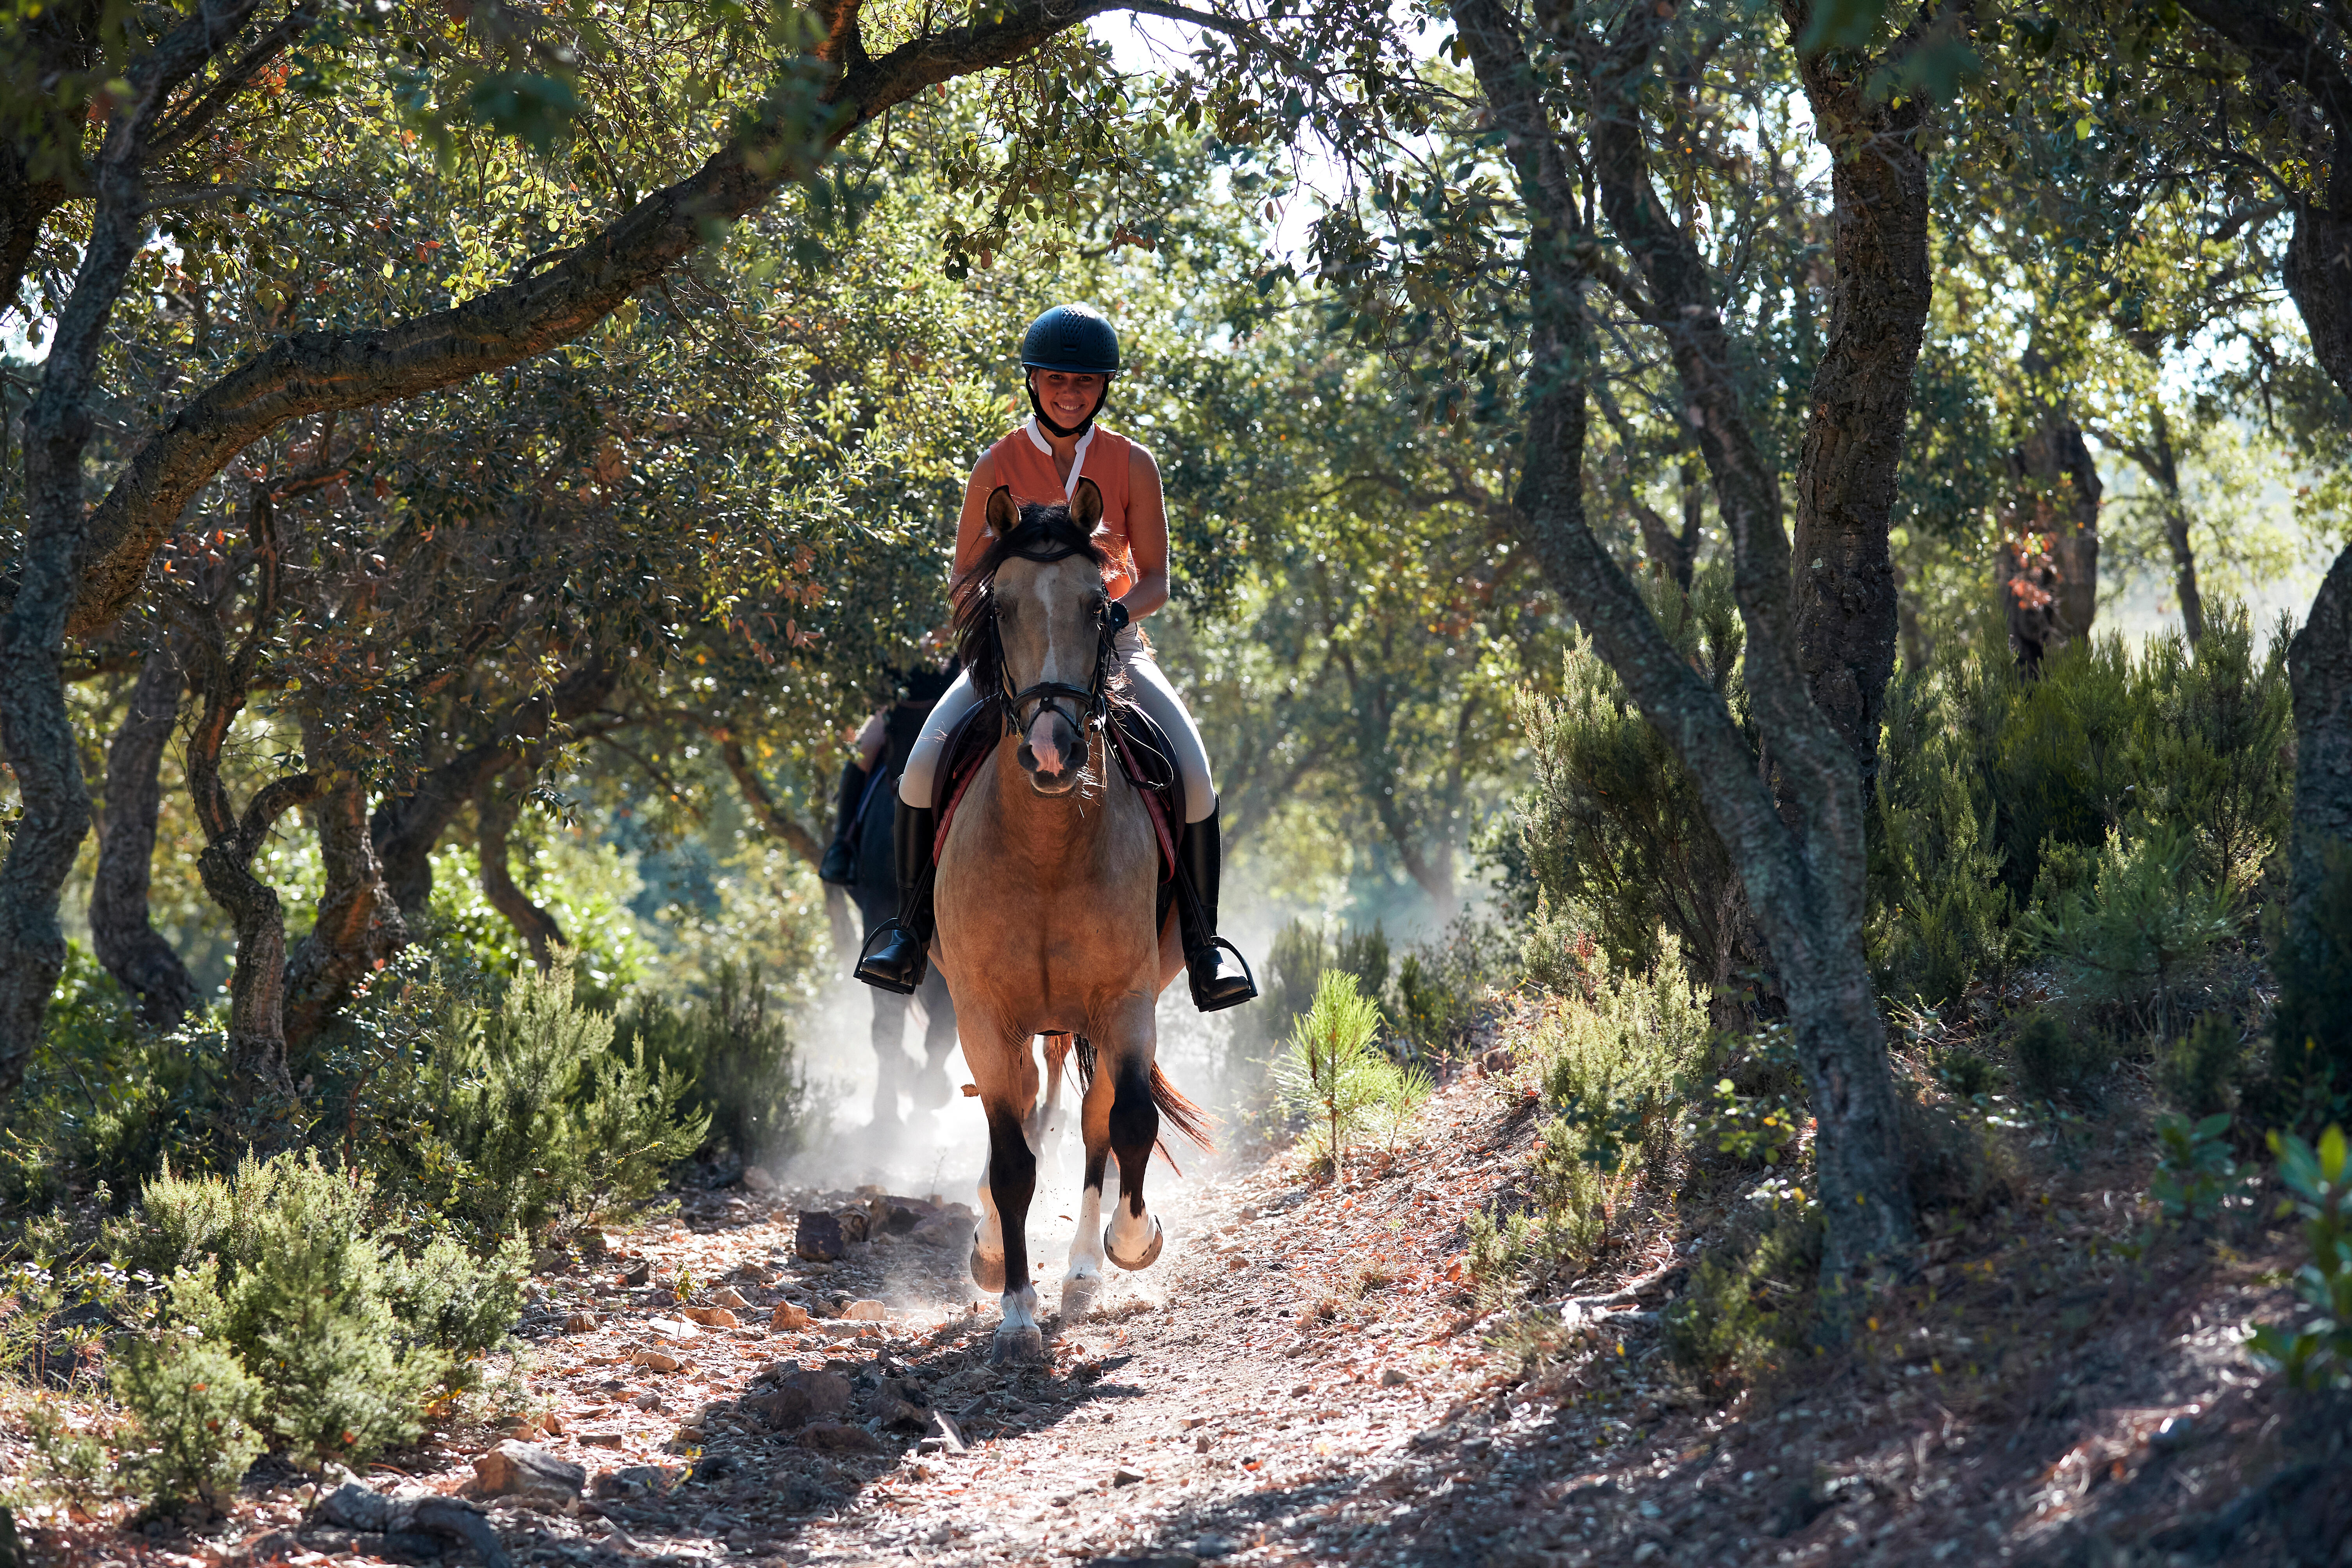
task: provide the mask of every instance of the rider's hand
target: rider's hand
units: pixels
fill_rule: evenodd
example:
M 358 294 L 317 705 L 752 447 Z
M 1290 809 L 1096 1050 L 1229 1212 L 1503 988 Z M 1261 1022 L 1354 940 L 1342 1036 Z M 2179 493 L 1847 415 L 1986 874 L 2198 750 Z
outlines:
M 1106 613 L 1106 624 L 1108 630 L 1114 635 L 1129 626 L 1132 619 L 1130 613 L 1122 600 L 1111 600 Z

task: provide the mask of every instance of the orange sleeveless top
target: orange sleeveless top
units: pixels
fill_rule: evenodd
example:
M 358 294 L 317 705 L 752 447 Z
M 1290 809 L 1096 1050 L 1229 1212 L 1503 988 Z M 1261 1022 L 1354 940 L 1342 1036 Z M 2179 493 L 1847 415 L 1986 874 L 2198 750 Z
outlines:
M 1097 424 L 1083 442 L 1068 484 L 1073 490 L 1079 477 L 1092 480 L 1099 489 L 1105 508 L 1095 539 L 1111 557 L 1104 571 L 1105 592 L 1113 599 L 1123 596 L 1135 584 L 1137 570 L 1127 534 L 1131 442 Z M 1068 499 L 1049 448 L 1042 448 L 1025 424 L 1000 439 L 990 449 L 997 481 L 1008 487 L 1017 503 L 1046 505 L 1062 504 Z

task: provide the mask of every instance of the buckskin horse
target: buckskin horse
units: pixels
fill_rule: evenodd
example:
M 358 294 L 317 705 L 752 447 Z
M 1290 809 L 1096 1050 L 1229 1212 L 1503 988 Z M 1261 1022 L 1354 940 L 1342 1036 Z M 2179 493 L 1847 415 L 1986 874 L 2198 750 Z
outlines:
M 1035 1360 L 1044 1352 L 1024 1228 L 1036 1181 L 1038 1140 L 1057 1119 L 1064 1042 L 1049 1052 L 1045 1096 L 1033 1037 L 1067 1036 L 1075 1042 L 1083 1084 L 1084 1191 L 1064 1287 L 1065 1314 L 1082 1314 L 1100 1280 L 1103 1260 L 1140 1270 L 1160 1256 L 1163 1232 L 1146 1205 L 1143 1182 L 1163 1119 L 1205 1145 L 1202 1114 L 1171 1085 L 1156 1065 L 1155 998 L 1185 967 L 1174 916 L 1159 917 L 1160 832 L 1141 795 L 1120 777 L 1108 729 L 1111 705 L 1123 700 L 1101 576 L 1103 552 L 1090 540 L 1103 506 L 1094 484 L 1082 479 L 1069 505 L 1019 507 L 1001 487 L 987 502 L 992 543 L 961 588 L 954 620 L 961 656 L 985 701 L 971 722 L 993 728 L 988 754 L 957 788 L 936 863 L 934 963 L 945 975 L 991 1139 L 971 1265 L 978 1284 L 1002 1291 L 1003 1317 L 992 1347 L 992 1360 Z M 1120 1189 L 1108 1225 L 1102 1225 L 1102 1191 L 1108 1161 L 1117 1159 Z

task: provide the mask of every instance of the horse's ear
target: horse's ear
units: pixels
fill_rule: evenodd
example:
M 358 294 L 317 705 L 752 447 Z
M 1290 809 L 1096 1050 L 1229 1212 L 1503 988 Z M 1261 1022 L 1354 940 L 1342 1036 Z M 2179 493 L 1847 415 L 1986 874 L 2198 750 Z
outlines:
M 989 494 L 985 508 L 985 520 L 991 534 L 999 540 L 1007 537 L 1019 520 L 1019 510 L 1008 486 L 999 485 Z
M 1100 522 L 1104 510 L 1103 499 L 1098 488 L 1092 479 L 1081 478 L 1071 494 L 1071 511 L 1073 517 L 1090 535 Z

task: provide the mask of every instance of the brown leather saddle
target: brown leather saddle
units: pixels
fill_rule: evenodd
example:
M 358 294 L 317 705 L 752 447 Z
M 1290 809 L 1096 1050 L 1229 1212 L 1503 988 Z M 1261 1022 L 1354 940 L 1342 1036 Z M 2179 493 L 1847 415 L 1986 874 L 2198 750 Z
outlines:
M 1114 700 L 1108 705 L 1109 737 L 1121 773 L 1142 798 L 1160 848 L 1155 925 L 1164 925 L 1175 893 L 1177 837 L 1184 829 L 1182 783 L 1165 733 L 1141 709 L 1129 702 Z M 935 788 L 936 832 L 933 849 L 935 858 L 943 850 L 953 816 L 970 784 L 1005 737 L 1002 705 L 988 701 L 972 708 L 948 734 Z

